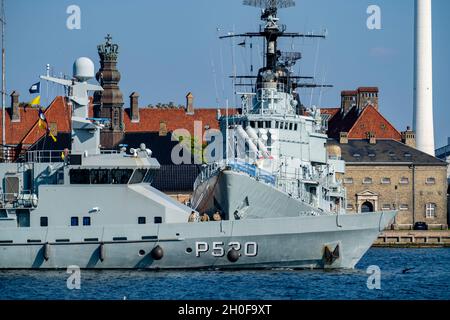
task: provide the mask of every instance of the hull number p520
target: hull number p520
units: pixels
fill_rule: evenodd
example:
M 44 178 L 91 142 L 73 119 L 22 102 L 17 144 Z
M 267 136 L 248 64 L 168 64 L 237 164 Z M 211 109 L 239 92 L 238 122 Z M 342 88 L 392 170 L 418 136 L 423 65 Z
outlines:
M 226 247 L 224 242 L 213 242 L 211 245 L 206 242 L 196 242 L 195 247 L 195 251 L 196 257 L 200 257 L 202 253 L 206 253 L 210 251 L 212 256 L 217 257 L 223 257 L 229 250 L 233 248 L 234 250 L 238 251 L 242 254 L 249 257 L 253 257 L 257 256 L 258 250 L 258 246 L 256 242 L 247 242 L 242 245 L 238 242 L 230 242 Z

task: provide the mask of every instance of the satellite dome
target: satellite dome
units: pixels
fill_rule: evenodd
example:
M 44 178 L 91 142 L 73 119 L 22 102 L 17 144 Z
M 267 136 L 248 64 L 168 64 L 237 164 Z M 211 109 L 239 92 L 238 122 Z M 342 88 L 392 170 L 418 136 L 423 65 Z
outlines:
M 93 78 L 95 73 L 94 72 L 94 63 L 88 58 L 84 57 L 80 57 L 74 62 L 73 69 L 73 77 L 82 82 L 86 81 Z

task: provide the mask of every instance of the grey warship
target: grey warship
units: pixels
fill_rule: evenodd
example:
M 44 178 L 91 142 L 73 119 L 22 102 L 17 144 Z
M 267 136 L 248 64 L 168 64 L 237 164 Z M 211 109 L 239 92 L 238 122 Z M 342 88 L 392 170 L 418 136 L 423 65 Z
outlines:
M 316 108 L 310 116 L 296 115 L 293 80 L 276 49 L 276 38 L 290 35 L 278 27 L 276 13 L 278 7 L 291 5 L 292 1 L 245 1 L 249 4 L 262 6 L 266 28 L 252 36 L 269 36 L 267 46 L 267 65 L 258 73 L 256 92 L 250 96 L 255 102 L 251 109 L 247 98 L 243 114 L 232 117 L 221 117 L 221 127 L 227 138 L 225 160 L 207 164 L 195 183 L 191 206 L 182 205 L 151 186 L 152 179 L 159 166 L 150 149 L 143 145 L 117 151 L 100 151 L 100 136 L 102 122 L 88 117 L 89 92 L 102 91 L 102 87 L 88 83 L 94 76 L 94 66 L 89 58 L 80 58 L 75 61 L 73 79 L 69 80 L 44 76 L 40 78 L 69 88 L 68 101 L 72 107 L 72 143 L 70 151 L 29 151 L 18 163 L 0 163 L 0 176 L 3 180 L 0 201 L 0 269 L 57 269 L 72 266 L 89 269 L 167 269 L 354 268 L 380 232 L 392 221 L 397 212 L 382 212 L 350 215 L 345 213 L 345 191 L 336 177 L 345 170 L 345 164 L 339 157 L 339 151 L 326 148 L 326 137 L 320 126 L 320 111 Z M 219 209 L 222 216 L 218 221 L 201 222 L 191 217 L 206 212 L 211 215 Z M 285 63 L 296 59 L 294 54 Z
M 256 75 L 232 76 L 238 87 L 251 87 L 251 91 L 235 91 L 242 98 L 242 114 L 220 117 L 220 126 L 224 141 L 223 149 L 224 159 L 206 165 L 195 183 L 192 205 L 196 210 L 211 212 L 218 209 L 225 213 L 226 218 L 234 222 L 236 233 L 238 224 L 253 226 L 252 237 L 257 239 L 260 250 L 271 247 L 270 259 L 264 258 L 264 265 L 300 268 L 353 268 L 370 247 L 381 231 L 385 229 L 398 213 L 391 211 L 357 214 L 346 214 L 346 191 L 339 178 L 345 174 L 345 164 L 341 157 L 341 149 L 337 146 L 327 146 L 326 129 L 323 124 L 320 109 L 314 107 L 307 109 L 302 105 L 298 93 L 298 89 L 328 86 L 301 81 L 314 79 L 310 77 L 295 76 L 291 69 L 301 57 L 301 52 L 281 52 L 278 48 L 278 38 L 324 38 L 326 35 L 304 34 L 287 32 L 285 25 L 279 24 L 278 9 L 294 6 L 296 2 L 289 0 L 244 0 L 244 4 L 261 8 L 264 27 L 258 32 L 226 35 L 220 38 L 245 38 L 262 37 L 265 42 L 265 64 Z

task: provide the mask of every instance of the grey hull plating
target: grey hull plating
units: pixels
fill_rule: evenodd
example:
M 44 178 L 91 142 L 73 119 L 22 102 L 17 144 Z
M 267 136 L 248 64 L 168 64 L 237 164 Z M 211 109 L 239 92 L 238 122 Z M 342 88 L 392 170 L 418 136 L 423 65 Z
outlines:
M 350 215 L 340 216 L 338 221 L 336 216 L 318 216 L 230 221 L 199 223 L 165 224 L 155 226 L 112 228 L 105 227 L 92 230 L 91 234 L 98 232 L 101 241 L 91 243 L 77 242 L 78 234 L 69 228 L 60 230 L 71 243 L 61 243 L 49 242 L 48 247 L 44 244 L 0 244 L 0 268 L 41 268 L 45 269 L 64 268 L 74 265 L 84 268 L 121 268 L 166 269 L 227 268 L 272 268 L 276 267 L 299 268 L 353 268 L 374 241 L 379 233 L 395 217 L 395 212 L 383 212 L 363 215 Z M 226 254 L 222 257 L 216 257 L 212 255 L 213 242 L 222 243 L 226 253 L 229 242 L 236 242 L 242 244 L 250 242 L 257 243 L 257 256 L 245 256 L 243 246 L 237 263 L 228 261 Z M 325 246 L 334 248 L 339 245 L 340 254 L 338 259 L 328 266 L 324 259 Z M 163 249 L 164 255 L 161 260 L 152 260 L 150 252 L 157 244 Z M 208 243 L 210 250 L 197 255 L 195 249 L 198 242 Z M 112 242 L 112 237 L 119 231 L 129 240 Z M 46 231 L 38 230 L 27 230 L 37 235 Z M 153 240 L 142 240 L 142 237 L 154 237 Z M 101 261 L 101 247 L 103 243 L 103 261 Z M 53 234 L 47 234 L 47 238 L 52 238 Z

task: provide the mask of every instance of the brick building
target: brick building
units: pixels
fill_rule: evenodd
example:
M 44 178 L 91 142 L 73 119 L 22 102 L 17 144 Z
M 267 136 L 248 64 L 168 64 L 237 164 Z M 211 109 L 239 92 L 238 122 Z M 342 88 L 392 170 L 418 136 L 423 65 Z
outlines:
M 346 162 L 346 172 L 342 179 L 347 190 L 348 201 L 347 208 L 350 212 L 360 212 L 399 209 L 399 213 L 394 224 L 394 228 L 411 228 L 415 222 L 423 221 L 436 228 L 446 228 L 448 224 L 447 209 L 447 184 L 446 180 L 447 164 L 443 161 L 415 149 L 415 133 L 408 128 L 403 132 L 399 132 L 379 111 L 378 98 L 379 92 L 377 87 L 365 87 L 352 91 L 343 91 L 341 95 L 341 108 L 322 109 L 322 113 L 328 127 L 330 157 L 342 157 Z
M 347 190 L 347 211 L 352 212 L 365 212 L 389 210 L 400 210 L 394 224 L 394 228 L 411 228 L 415 222 L 426 222 L 430 227 L 439 228 L 447 228 L 447 188 L 446 163 L 395 140 L 377 140 L 373 138 L 370 140 L 351 140 L 339 142 L 335 140 L 329 140 L 329 146 L 340 146 L 341 155 L 331 154 L 333 156 L 339 156 L 346 161 L 346 173 L 341 178 Z

